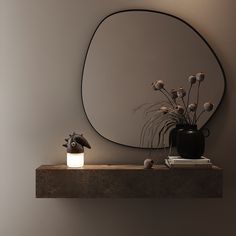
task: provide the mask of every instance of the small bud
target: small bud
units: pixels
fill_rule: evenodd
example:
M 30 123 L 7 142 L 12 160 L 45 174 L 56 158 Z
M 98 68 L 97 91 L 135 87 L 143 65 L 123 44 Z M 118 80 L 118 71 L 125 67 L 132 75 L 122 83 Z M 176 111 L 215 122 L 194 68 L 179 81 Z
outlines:
M 205 76 L 205 74 L 201 72 L 196 74 L 196 79 L 197 81 L 202 82 L 204 80 Z
M 182 87 L 178 89 L 180 90 L 177 91 L 177 96 L 180 98 L 182 98 L 186 96 L 186 92 Z
M 190 76 L 189 76 L 188 80 L 191 84 L 195 84 L 196 82 L 196 76 L 192 75 Z
M 208 111 L 212 111 L 214 106 L 212 103 L 208 102 L 207 102 L 205 103 L 204 104 L 204 110 L 210 112 Z
M 196 111 L 197 107 L 197 104 L 195 103 L 190 104 L 188 106 L 188 110 L 192 112 Z
M 152 83 L 152 85 L 153 89 L 156 90 L 160 90 L 164 88 L 164 82 L 161 80 L 159 80 Z

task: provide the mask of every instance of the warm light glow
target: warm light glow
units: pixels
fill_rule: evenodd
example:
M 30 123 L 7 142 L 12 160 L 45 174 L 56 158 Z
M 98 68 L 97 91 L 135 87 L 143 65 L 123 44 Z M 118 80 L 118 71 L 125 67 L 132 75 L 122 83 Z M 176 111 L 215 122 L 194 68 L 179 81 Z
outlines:
M 83 167 L 84 165 L 84 153 L 67 153 L 67 166 L 70 167 Z

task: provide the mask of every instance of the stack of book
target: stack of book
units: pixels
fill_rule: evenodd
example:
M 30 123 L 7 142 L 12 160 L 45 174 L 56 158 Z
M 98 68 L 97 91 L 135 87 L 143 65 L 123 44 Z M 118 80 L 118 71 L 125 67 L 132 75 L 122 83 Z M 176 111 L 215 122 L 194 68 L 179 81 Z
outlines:
M 203 157 L 202 157 L 198 159 L 186 159 L 182 158 L 179 156 L 170 156 L 166 159 L 165 160 L 165 164 L 170 168 L 212 168 L 212 164 L 210 159 Z

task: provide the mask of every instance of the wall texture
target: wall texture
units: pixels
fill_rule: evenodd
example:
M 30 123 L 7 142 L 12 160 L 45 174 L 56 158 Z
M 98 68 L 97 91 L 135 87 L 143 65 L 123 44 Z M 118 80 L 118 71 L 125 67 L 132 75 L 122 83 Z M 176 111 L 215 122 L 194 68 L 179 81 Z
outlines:
M 43 236 L 81 235 L 85 236 L 154 235 L 220 235 L 235 230 L 234 224 L 236 205 L 235 167 L 236 161 L 234 156 L 236 112 L 234 110 L 235 106 L 236 48 L 235 16 L 236 4 L 234 0 L 201 0 L 195 1 L 181 0 L 177 1 L 169 0 L 113 0 L 10 0 L 2 0 L 0 7 L 0 41 L 1 45 L 0 112 L 0 236 Z M 64 137 L 74 129 L 85 133 L 94 149 L 86 153 L 87 163 L 141 163 L 148 152 L 119 146 L 102 139 L 89 125 L 82 108 L 80 92 L 82 66 L 89 40 L 96 26 L 103 17 L 112 12 L 130 8 L 144 8 L 167 12 L 183 18 L 202 33 L 217 53 L 226 72 L 228 87 L 226 95 L 221 107 L 208 126 L 213 133 L 207 141 L 207 153 L 216 164 L 224 168 L 224 189 L 225 195 L 223 199 L 151 200 L 121 200 L 35 199 L 35 168 L 42 164 L 53 164 L 65 162 L 65 150 L 61 147 Z M 152 157 L 157 160 L 162 153 L 158 152 Z

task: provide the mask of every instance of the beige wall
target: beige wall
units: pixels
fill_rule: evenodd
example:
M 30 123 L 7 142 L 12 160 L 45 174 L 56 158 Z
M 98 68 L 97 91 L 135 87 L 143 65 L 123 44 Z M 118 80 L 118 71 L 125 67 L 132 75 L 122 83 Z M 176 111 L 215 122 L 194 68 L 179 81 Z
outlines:
M 236 159 L 234 154 L 236 117 L 235 107 L 236 49 L 235 15 L 236 5 L 235 0 L 198 0 L 194 1 L 184 0 L 96 0 L 2 0 L 0 7 L 1 64 L 0 105 L 0 236 L 70 236 L 79 235 L 83 236 L 154 235 L 222 235 L 230 231 L 235 231 L 234 225 L 236 205 L 235 169 Z M 207 153 L 215 163 L 224 168 L 224 199 L 180 200 L 90 200 L 68 199 L 34 199 L 35 188 L 34 169 L 40 165 L 65 162 L 65 150 L 61 147 L 64 137 L 74 129 L 83 132 L 91 143 L 93 149 L 86 153 L 87 163 L 141 163 L 147 154 L 143 151 L 119 146 L 102 139 L 89 125 L 82 108 L 80 94 L 81 72 L 87 46 L 94 29 L 101 19 L 109 13 L 128 8 L 144 8 L 167 12 L 183 18 L 202 33 L 215 50 L 223 64 L 227 76 L 228 88 L 224 102 L 216 115 L 209 124 L 212 134 L 207 141 Z M 157 153 L 156 160 L 161 153 Z

